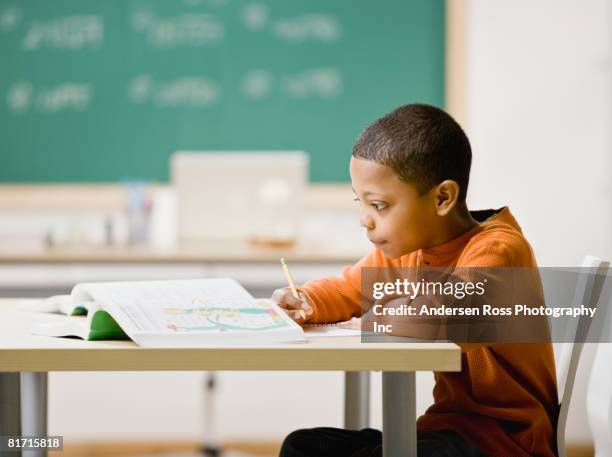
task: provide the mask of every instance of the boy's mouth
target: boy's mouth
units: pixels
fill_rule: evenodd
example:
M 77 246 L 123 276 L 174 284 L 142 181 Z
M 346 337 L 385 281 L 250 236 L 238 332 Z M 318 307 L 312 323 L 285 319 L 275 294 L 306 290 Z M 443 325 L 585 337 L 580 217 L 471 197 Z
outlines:
M 380 247 L 387 243 L 388 242 L 383 240 L 377 241 L 379 240 L 374 240 L 370 239 L 370 242 L 376 246 L 376 247 Z

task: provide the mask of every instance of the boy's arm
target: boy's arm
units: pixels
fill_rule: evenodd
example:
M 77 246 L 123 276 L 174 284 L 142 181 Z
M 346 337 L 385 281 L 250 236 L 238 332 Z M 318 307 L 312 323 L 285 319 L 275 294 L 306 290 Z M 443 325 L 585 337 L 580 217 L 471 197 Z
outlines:
M 510 276 L 521 278 L 520 284 L 528 284 L 525 279 L 538 279 L 533 277 L 537 272 L 532 251 L 525 239 L 518 236 L 477 239 L 468 246 L 458 260 L 450 279 L 466 282 L 481 281 L 485 276 L 487 283 L 485 299 L 487 304 L 498 305 L 494 297 L 501 292 L 502 298 L 508 299 L 509 293 L 508 286 L 517 285 L 504 281 Z M 379 323 L 393 323 L 391 335 L 427 339 L 449 339 L 460 345 L 464 352 L 496 343 L 500 338 L 482 336 L 482 341 L 478 341 L 478 336 L 473 334 L 492 330 L 490 318 L 486 318 L 481 322 L 478 317 L 472 318 L 468 327 L 464 319 L 451 317 L 419 315 L 415 317 L 400 317 L 378 316 L 375 320 Z M 439 303 L 431 296 L 429 300 L 411 302 L 420 310 L 421 304 L 444 304 L 448 307 L 478 307 L 482 305 L 475 297 L 467 296 L 462 299 L 448 297 Z M 437 269 L 429 270 L 425 267 L 418 275 L 417 279 L 436 281 Z M 409 298 L 399 298 L 386 303 L 391 307 L 397 307 L 410 303 Z M 509 267 L 531 267 L 529 268 L 518 268 L 517 275 L 508 275 Z M 470 330 L 470 338 L 475 338 L 477 342 L 467 343 L 465 331 Z M 510 318 L 500 318 L 500 323 L 504 325 L 512 323 Z M 536 287 L 533 292 L 539 292 L 539 283 L 530 281 L 529 284 Z M 531 295 L 531 291 L 525 290 L 522 294 Z
M 525 238 L 513 231 L 494 238 L 475 240 L 469 251 L 458 260 L 457 267 L 466 269 L 477 268 L 488 277 L 488 287 L 499 287 L 502 295 L 508 298 L 507 284 L 503 284 L 509 273 L 503 273 L 496 278 L 498 272 L 513 268 L 517 268 L 520 285 L 514 283 L 514 287 L 528 286 L 526 279 L 530 279 L 529 286 L 534 288 L 528 295 L 541 293 L 541 284 L 533 250 Z M 499 342 L 494 338 L 490 341 L 484 341 L 471 343 L 461 342 L 456 343 L 461 347 L 462 352 L 468 352 L 485 347 L 496 347 Z M 496 294 L 488 294 L 489 301 L 494 302 L 490 295 Z M 511 317 L 507 317 L 507 324 L 510 324 Z
M 305 294 L 314 311 L 312 315 L 307 318 L 306 323 L 325 323 L 345 321 L 356 316 L 361 316 L 362 312 L 361 281 L 361 268 L 368 267 L 379 267 L 388 266 L 389 262 L 379 250 L 373 250 L 354 265 L 343 269 L 340 276 L 309 281 L 298 289 Z

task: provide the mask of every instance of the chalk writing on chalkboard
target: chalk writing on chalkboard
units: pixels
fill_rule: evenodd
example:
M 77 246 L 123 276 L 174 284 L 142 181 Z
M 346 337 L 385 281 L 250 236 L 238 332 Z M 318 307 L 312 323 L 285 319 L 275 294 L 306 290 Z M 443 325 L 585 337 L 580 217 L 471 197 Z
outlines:
M 266 5 L 259 3 L 252 3 L 247 5 L 242 9 L 241 14 L 242 21 L 244 25 L 247 30 L 256 31 L 262 30 L 265 26 L 268 20 L 268 9 Z
M 263 99 L 272 94 L 278 92 L 293 99 L 304 99 L 319 98 L 323 99 L 339 97 L 342 93 L 343 87 L 341 74 L 339 68 L 316 68 L 306 70 L 296 74 L 274 75 L 269 71 L 264 69 L 253 69 L 247 72 L 242 79 L 241 90 L 248 99 L 255 100 Z
M 0 30 L 4 32 L 10 32 L 14 30 L 18 27 L 22 20 L 22 12 L 18 7 L 10 6 L 0 11 Z
M 98 47 L 102 45 L 104 36 L 104 25 L 102 17 L 97 15 L 72 15 L 56 19 L 44 20 L 35 20 L 28 24 L 27 29 L 22 44 L 23 49 L 27 51 L 32 51 L 44 47 L 73 50 L 94 47 Z
M 275 35 L 284 40 L 291 43 L 300 43 L 308 40 L 326 42 L 334 42 L 338 41 L 341 35 L 341 29 L 339 20 L 335 16 L 327 14 L 305 14 L 292 19 L 285 19 L 277 20 L 274 24 L 274 31 Z
M 255 100 L 263 99 L 268 96 L 272 92 L 274 80 L 273 76 L 269 71 L 261 69 L 254 69 L 247 72 L 242 81 L 242 90 L 246 97 Z
M 7 105 L 10 111 L 15 114 L 21 114 L 31 111 L 50 114 L 66 111 L 75 111 L 80 112 L 86 110 L 89 106 L 91 102 L 93 94 L 93 86 L 88 83 L 65 82 L 54 86 L 46 87 L 35 89 L 31 83 L 27 81 L 19 81 L 10 86 L 7 95 Z
M 186 13 L 173 17 L 160 18 L 149 11 L 142 10 L 135 13 L 131 19 L 131 24 L 134 31 L 144 34 L 146 40 L 149 45 L 159 48 L 171 48 L 184 45 L 191 46 L 201 46 L 219 42 L 225 37 L 225 26 L 215 15 L 199 13 Z
M 155 81 L 151 75 L 139 75 L 131 80 L 128 86 L 128 99 L 135 104 L 144 104 L 148 103 L 160 108 L 185 107 L 203 107 L 212 105 L 218 102 L 221 96 L 221 90 L 219 84 L 204 77 L 180 77 L 167 81 Z
M 308 70 L 294 75 L 284 77 L 281 83 L 283 91 L 286 95 L 295 98 L 319 97 L 322 98 L 331 98 L 339 96 L 342 92 L 342 80 L 339 69 L 335 68 L 320 68 Z

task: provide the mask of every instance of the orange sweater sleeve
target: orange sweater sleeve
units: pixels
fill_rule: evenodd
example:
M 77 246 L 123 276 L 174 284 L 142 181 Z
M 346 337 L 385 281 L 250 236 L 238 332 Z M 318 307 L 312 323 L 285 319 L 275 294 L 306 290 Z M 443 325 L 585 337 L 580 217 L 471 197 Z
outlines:
M 353 317 L 361 316 L 362 312 L 361 277 L 361 267 L 382 267 L 392 265 L 378 249 L 369 253 L 354 265 L 343 269 L 340 276 L 329 277 L 310 281 L 299 288 L 307 297 L 314 310 L 313 315 L 309 317 L 307 323 L 328 323 L 345 321 Z
M 498 230 L 495 237 L 475 237 L 470 243 L 459 258 L 456 265 L 459 268 L 475 268 L 491 269 L 490 274 L 495 275 L 495 268 L 522 267 L 536 268 L 536 264 L 532 249 L 526 240 L 516 232 L 510 231 Z M 469 343 L 457 342 L 464 353 L 485 347 L 494 347 L 495 343 L 484 344 L 482 343 Z M 494 278 L 489 278 L 489 284 L 493 285 L 495 282 Z

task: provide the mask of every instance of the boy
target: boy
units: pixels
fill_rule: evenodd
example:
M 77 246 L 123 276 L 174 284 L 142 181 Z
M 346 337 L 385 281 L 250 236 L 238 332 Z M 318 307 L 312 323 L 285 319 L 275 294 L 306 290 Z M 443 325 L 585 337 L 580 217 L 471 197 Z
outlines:
M 360 221 L 375 249 L 352 267 L 346 267 L 340 276 L 311 281 L 299 288 L 300 298 L 295 300 L 288 289 L 277 290 L 271 298 L 299 323 L 319 323 L 344 321 L 361 314 L 360 273 L 361 267 L 536 267 L 533 252 L 508 208 L 471 212 L 467 209 L 466 198 L 471 160 L 471 146 L 461 127 L 444 111 L 428 105 L 414 104 L 400 107 L 367 127 L 353 148 L 350 166 L 352 186 L 360 205 Z M 551 343 L 462 345 L 462 371 L 458 373 L 435 373 L 434 403 L 417 422 L 419 456 L 551 457 L 556 455 L 555 435 L 558 404 L 553 353 Z M 370 429 L 356 431 L 328 428 L 295 431 L 286 438 L 281 449 L 281 457 L 353 456 L 382 456 L 381 432 Z

